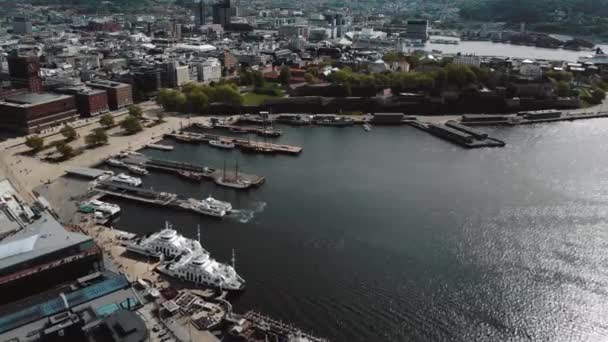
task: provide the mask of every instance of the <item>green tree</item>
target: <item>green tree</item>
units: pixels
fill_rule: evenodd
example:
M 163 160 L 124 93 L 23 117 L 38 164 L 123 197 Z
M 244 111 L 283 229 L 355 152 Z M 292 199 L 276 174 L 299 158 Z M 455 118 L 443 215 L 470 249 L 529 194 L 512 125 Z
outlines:
M 594 104 L 601 104 L 605 98 L 607 96 L 606 95 L 605 91 L 599 88 L 594 88 L 591 93 L 591 103 Z
M 398 61 L 399 59 L 399 54 L 395 51 L 390 51 L 385 53 L 382 59 L 386 62 L 386 63 L 391 64 Z
M 64 159 L 68 159 L 73 156 L 74 152 L 74 150 L 71 146 L 66 143 L 62 141 L 55 145 L 57 151 L 61 154 Z
M 568 83 L 564 81 L 559 81 L 555 84 L 557 95 L 560 97 L 566 97 L 570 96 L 570 91 L 571 89 L 569 83 Z
M 161 89 L 155 101 L 166 110 L 171 111 L 179 111 L 183 110 L 186 103 L 186 96 L 181 91 L 172 89 Z M 184 86 L 184 89 L 192 89 L 189 87 Z
M 291 79 L 291 71 L 289 67 L 287 66 L 283 66 L 280 71 L 278 81 L 283 85 L 287 85 L 289 82 L 290 77 Z
M 305 73 L 304 76 L 305 81 L 310 84 L 314 83 L 315 82 L 315 78 L 312 74 L 308 73 Z
M 200 90 L 196 90 L 186 95 L 187 99 L 188 106 L 191 111 L 196 113 L 203 114 L 207 108 L 209 103 L 209 98 L 204 92 Z
M 68 125 L 64 125 L 61 130 L 60 133 L 64 136 L 66 141 L 71 141 L 75 140 L 77 136 L 77 132 L 76 131 L 72 126 Z
M 476 83 L 477 79 L 475 74 L 468 66 L 464 65 L 460 65 L 450 64 L 445 67 L 447 82 L 448 85 L 455 86 L 460 89 L 463 89 L 475 83 Z
M 44 139 L 41 137 L 37 135 L 32 135 L 27 137 L 25 141 L 25 145 L 28 147 L 35 153 L 43 149 L 44 147 Z
M 129 115 L 139 118 L 142 118 L 143 116 L 143 111 L 141 107 L 137 105 L 131 105 L 128 107 L 128 111 Z
M 137 117 L 131 116 L 130 115 L 122 121 L 120 125 L 127 134 L 130 135 L 134 134 L 143 130 L 143 128 L 141 124 L 139 119 Z
M 89 134 L 85 136 L 85 143 L 89 146 L 97 146 L 106 144 L 108 141 L 108 137 L 104 129 L 100 128 L 96 128 Z
M 208 97 L 214 102 L 218 102 L 234 106 L 238 106 L 243 103 L 243 99 L 239 92 L 232 87 L 228 85 L 222 85 L 214 88 L 213 95 Z
M 114 118 L 111 114 L 107 113 L 107 114 L 102 115 L 99 120 L 100 125 L 107 129 L 108 128 L 112 127 L 115 123 Z

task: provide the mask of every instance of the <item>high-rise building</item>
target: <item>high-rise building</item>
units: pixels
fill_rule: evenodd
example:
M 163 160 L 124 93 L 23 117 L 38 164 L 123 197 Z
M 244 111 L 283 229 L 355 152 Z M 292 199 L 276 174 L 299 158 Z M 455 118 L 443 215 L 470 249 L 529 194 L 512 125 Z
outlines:
M 206 25 L 206 23 L 207 11 L 206 13 L 207 8 L 206 3 L 205 5 L 204 0 L 200 0 L 196 7 L 195 8 L 195 18 L 196 24 L 198 27 Z
M 220 2 L 216 3 L 212 6 L 213 22 L 214 24 L 218 24 L 223 27 L 231 23 L 231 16 L 238 14 L 238 3 L 232 0 L 223 0 Z
M 429 36 L 429 32 L 428 20 L 408 20 L 407 25 L 406 38 L 411 39 L 427 41 Z
M 13 32 L 14 34 L 25 35 L 31 35 L 32 33 L 32 24 L 31 20 L 28 19 L 23 17 L 15 17 L 13 20 Z

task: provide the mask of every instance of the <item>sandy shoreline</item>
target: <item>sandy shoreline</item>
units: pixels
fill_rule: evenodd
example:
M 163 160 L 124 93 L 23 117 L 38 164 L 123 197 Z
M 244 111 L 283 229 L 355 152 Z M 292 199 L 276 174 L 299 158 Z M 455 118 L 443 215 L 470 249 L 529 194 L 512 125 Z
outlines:
M 146 128 L 141 132 L 131 136 L 114 135 L 110 131 L 108 144 L 85 152 L 61 163 L 50 163 L 40 160 L 46 151 L 41 152 L 35 157 L 23 156 L 19 154 L 29 150 L 28 146 L 20 145 L 5 149 L 0 152 L 0 176 L 4 175 L 12 181 L 22 195 L 27 196 L 32 189 L 45 182 L 53 180 L 63 175 L 68 168 L 89 166 L 101 160 L 125 150 L 136 150 L 142 148 L 147 144 L 161 140 L 164 134 L 168 133 L 194 123 L 208 123 L 210 119 L 206 117 L 196 117 L 192 118 L 165 116 L 164 123 L 151 127 Z M 84 137 L 92 130 L 99 127 L 98 123 L 76 128 L 80 137 L 69 145 L 75 147 L 84 145 Z M 49 138 L 45 139 L 45 143 L 62 139 L 62 135 L 55 135 Z M 146 115 L 151 110 L 159 108 L 146 108 Z M 15 145 L 14 141 L 10 144 Z

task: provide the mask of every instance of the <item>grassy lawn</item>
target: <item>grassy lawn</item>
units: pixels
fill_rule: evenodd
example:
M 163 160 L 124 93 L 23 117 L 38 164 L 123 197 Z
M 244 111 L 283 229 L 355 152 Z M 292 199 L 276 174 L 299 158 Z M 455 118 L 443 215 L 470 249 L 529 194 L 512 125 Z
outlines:
M 275 98 L 275 96 L 258 94 L 252 93 L 247 93 L 243 95 L 244 105 L 258 105 L 262 104 L 265 100 Z

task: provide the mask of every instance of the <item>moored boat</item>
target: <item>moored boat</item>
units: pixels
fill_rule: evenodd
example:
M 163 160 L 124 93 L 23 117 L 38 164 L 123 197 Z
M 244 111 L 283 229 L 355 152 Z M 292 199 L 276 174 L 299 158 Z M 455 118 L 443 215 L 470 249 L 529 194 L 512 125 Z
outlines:
M 222 140 L 210 140 L 209 143 L 210 146 L 226 149 L 233 149 L 235 146 L 235 144 L 231 142 Z
M 203 178 L 203 174 L 201 173 L 191 171 L 179 170 L 178 173 L 181 176 L 190 180 L 195 181 L 201 181 Z
M 121 173 L 116 176 L 110 177 L 110 181 L 118 183 L 126 184 L 127 185 L 137 187 L 141 185 L 143 181 L 139 178 L 130 176 L 124 173 Z
M 133 165 L 131 165 L 127 167 L 129 171 L 135 174 L 142 175 L 149 175 L 149 171 L 142 167 L 137 166 Z

